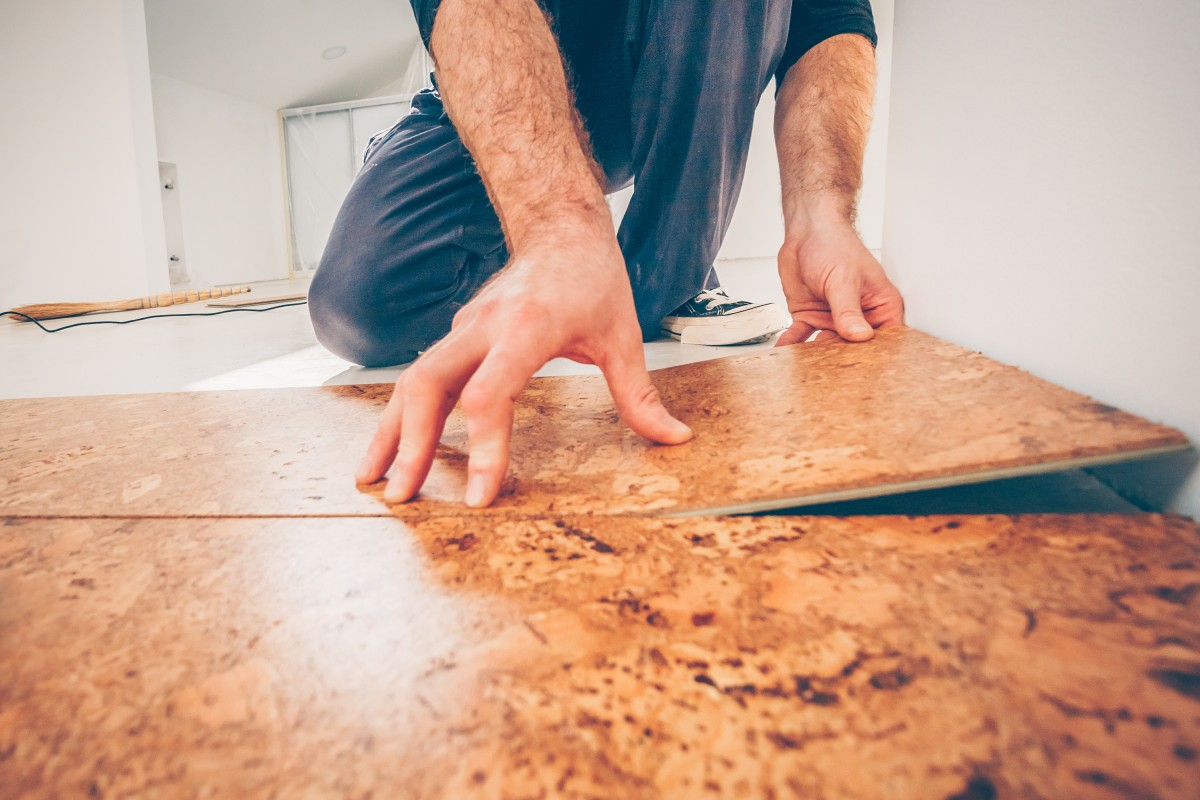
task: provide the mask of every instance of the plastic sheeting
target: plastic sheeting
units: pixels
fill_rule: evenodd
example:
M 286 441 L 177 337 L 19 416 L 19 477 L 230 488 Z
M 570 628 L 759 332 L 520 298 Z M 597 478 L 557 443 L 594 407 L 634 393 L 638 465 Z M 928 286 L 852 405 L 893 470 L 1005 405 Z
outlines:
M 309 274 L 318 267 L 335 218 L 348 191 L 362 164 L 364 150 L 373 135 L 391 127 L 408 112 L 408 103 L 414 93 L 429 84 L 430 59 L 422 47 L 417 49 L 403 78 L 385 87 L 381 96 L 281 112 L 282 132 L 284 138 L 291 246 L 291 271 L 297 275 Z

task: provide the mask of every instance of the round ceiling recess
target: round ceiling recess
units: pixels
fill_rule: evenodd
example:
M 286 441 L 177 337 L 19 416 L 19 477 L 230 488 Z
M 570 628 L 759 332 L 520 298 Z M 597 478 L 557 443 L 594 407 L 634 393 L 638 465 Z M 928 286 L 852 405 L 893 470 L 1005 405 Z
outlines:
M 326 60 L 334 60 L 339 58 L 346 54 L 348 48 L 339 45 L 331 47 L 322 52 L 321 57 Z

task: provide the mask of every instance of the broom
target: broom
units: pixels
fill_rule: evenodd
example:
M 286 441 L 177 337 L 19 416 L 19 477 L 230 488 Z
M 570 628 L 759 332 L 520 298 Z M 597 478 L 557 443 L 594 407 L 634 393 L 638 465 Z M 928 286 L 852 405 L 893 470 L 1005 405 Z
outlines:
M 251 286 L 236 286 L 162 294 L 120 301 L 88 303 L 59 303 L 28 305 L 16 308 L 11 311 L 39 320 L 44 320 L 88 314 L 157 308 L 196 302 L 250 292 Z M 9 318 L 23 321 L 30 321 L 10 312 Z

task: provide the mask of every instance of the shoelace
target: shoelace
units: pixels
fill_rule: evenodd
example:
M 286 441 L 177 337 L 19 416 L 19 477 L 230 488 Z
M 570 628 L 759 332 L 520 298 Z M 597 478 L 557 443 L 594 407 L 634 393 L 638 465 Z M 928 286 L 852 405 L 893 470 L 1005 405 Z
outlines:
M 707 311 L 712 311 L 715 307 L 732 301 L 723 288 L 718 287 L 710 290 L 705 290 L 699 293 L 693 298 L 693 302 L 704 302 Z

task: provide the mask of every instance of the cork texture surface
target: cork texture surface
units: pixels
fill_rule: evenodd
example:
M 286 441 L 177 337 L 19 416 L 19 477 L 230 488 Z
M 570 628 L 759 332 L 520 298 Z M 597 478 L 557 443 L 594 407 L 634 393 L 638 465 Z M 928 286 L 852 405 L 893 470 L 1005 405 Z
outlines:
M 320 519 L 9 519 L 0 530 L 0 786 L 5 797 L 584 797 L 1195 798 L 1200 784 L 1200 531 L 1179 518 L 1144 516 L 637 519 L 620 517 L 523 520 L 509 517 Z
M 510 473 L 495 507 L 522 514 L 617 514 L 660 515 L 758 510 L 906 490 L 922 482 L 971 482 L 1028 470 L 1064 469 L 1095 458 L 1122 459 L 1187 446 L 1179 431 L 1131 415 L 912 329 L 892 329 L 863 344 L 821 342 L 656 371 L 653 377 L 669 408 L 695 429 L 694 441 L 675 447 L 653 446 L 620 423 L 601 377 L 551 377 L 534 380 L 518 401 Z M 0 422 L 10 441 L 0 453 L 0 513 L 11 516 L 228 516 L 383 515 L 382 484 L 360 489 L 352 478 L 392 388 L 388 384 L 344 387 L 0 401 Z M 417 501 L 392 509 L 397 515 L 463 514 L 467 442 L 463 417 L 456 410 L 448 422 L 433 471 Z

